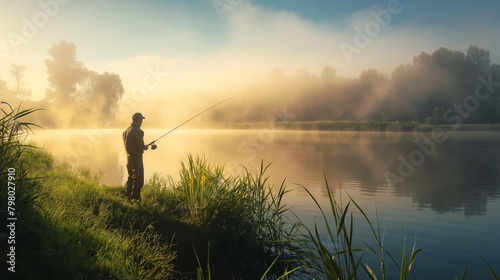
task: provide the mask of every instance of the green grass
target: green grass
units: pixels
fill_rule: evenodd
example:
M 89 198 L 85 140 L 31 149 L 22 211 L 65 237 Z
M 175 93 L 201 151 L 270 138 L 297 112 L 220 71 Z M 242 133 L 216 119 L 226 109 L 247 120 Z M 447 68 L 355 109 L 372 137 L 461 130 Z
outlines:
M 156 175 L 149 181 L 144 189 L 143 196 L 144 204 L 152 206 L 156 211 L 169 214 L 181 220 L 205 229 L 208 236 L 212 237 L 210 241 L 210 253 L 203 248 L 196 248 L 198 260 L 198 252 L 204 260 L 210 254 L 214 263 L 208 267 L 217 267 L 226 273 L 235 274 L 252 279 L 262 274 L 277 258 L 280 265 L 275 265 L 271 273 L 285 269 L 287 265 L 285 261 L 289 237 L 293 232 L 293 228 L 287 228 L 283 218 L 287 208 L 282 203 L 282 199 L 287 191 L 283 183 L 276 191 L 267 182 L 268 178 L 265 174 L 267 168 L 262 165 L 259 171 L 253 173 L 249 170 L 238 176 L 226 176 L 222 166 L 213 166 L 202 156 L 196 156 L 188 155 L 187 159 L 181 163 L 180 180 L 176 182 Z
M 37 207 L 30 213 L 31 221 L 24 230 L 30 235 L 30 240 L 22 240 L 33 247 L 21 268 L 27 279 L 102 279 L 106 278 L 127 279 L 174 279 L 193 276 L 199 269 L 196 257 L 210 261 L 203 269 L 205 274 L 220 278 L 254 279 L 262 274 L 277 259 L 269 275 L 281 274 L 284 269 L 283 261 L 286 242 L 280 241 L 289 239 L 281 216 L 286 210 L 277 196 L 284 195 L 284 187 L 276 195 L 266 181 L 264 166 L 255 178 L 250 172 L 244 176 L 231 178 L 224 175 L 221 168 L 210 166 L 204 158 L 188 156 L 188 160 L 181 165 L 182 178 L 178 183 L 155 176 L 145 184 L 142 204 L 130 204 L 123 195 L 123 188 L 100 186 L 96 175 L 87 169 L 75 169 L 69 165 L 47 161 L 50 157 L 41 151 L 36 150 L 29 155 L 30 162 L 39 167 L 34 174 L 38 179 L 33 181 L 39 184 L 39 194 L 35 199 Z
M 24 265 L 20 266 L 22 273 L 30 272 L 31 277 L 26 279 L 101 279 L 105 278 L 128 279 L 172 279 L 174 275 L 174 267 L 172 262 L 176 255 L 169 242 L 160 242 L 160 234 L 149 226 L 133 227 L 131 221 L 135 215 L 133 207 L 120 203 L 116 203 L 97 182 L 95 176 L 86 170 L 73 170 L 69 165 L 55 164 L 51 169 L 37 171 L 40 194 L 36 200 L 36 209 L 30 214 L 32 222 L 26 227 L 31 236 L 20 244 L 29 243 L 32 247 Z M 31 162 L 37 159 L 30 157 Z

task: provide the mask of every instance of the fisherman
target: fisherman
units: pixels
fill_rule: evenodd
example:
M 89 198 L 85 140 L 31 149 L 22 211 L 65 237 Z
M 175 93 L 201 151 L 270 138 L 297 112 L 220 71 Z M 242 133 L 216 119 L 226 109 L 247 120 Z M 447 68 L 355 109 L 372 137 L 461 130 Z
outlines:
M 143 156 L 143 151 L 148 149 L 148 145 L 144 145 L 144 133 L 140 128 L 145 117 L 139 112 L 132 116 L 133 123 L 123 132 L 123 139 L 125 148 L 127 155 L 127 163 L 128 179 L 126 185 L 126 194 L 129 200 L 135 200 L 140 201 L 141 199 L 140 191 L 144 183 L 144 168 L 142 154 Z

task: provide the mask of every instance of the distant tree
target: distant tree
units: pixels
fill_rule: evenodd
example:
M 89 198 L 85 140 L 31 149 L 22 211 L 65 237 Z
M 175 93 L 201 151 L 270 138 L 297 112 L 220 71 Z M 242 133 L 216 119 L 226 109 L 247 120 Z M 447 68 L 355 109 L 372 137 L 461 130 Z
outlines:
M 82 124 L 82 115 L 86 115 L 89 121 L 94 121 L 98 119 L 102 121 L 108 120 L 114 121 L 119 101 L 123 95 L 124 91 L 121 79 L 117 74 L 107 72 L 100 74 L 84 67 L 83 63 L 77 60 L 76 51 L 76 45 L 63 41 L 51 47 L 48 51 L 50 58 L 45 60 L 50 88 L 47 92 L 47 99 L 56 109 L 65 110 L 66 118 L 73 118 L 68 121 L 69 125 L 78 124 Z
M 361 72 L 359 79 L 361 83 L 377 84 L 377 83 L 385 81 L 387 78 L 384 74 L 379 73 L 376 69 L 371 68 Z
M 121 79 L 119 75 L 112 73 L 106 72 L 102 74 L 93 75 L 94 83 L 93 82 L 94 87 L 91 91 L 90 99 L 100 100 L 101 108 L 100 112 L 102 116 L 106 116 L 110 120 L 114 121 L 114 117 L 116 112 L 118 108 L 118 102 L 124 94 L 124 90 Z
M 492 102 L 488 102 L 494 106 L 495 106 L 495 108 L 492 113 L 492 119 L 491 121 L 495 123 L 500 123 L 500 89 L 497 87 L 491 97 Z M 492 81 L 497 83 L 500 82 L 500 64 L 492 64 L 490 68 L 490 72 L 491 78 Z
M 500 64 L 492 64 L 490 68 L 490 73 L 492 76 L 492 81 L 500 82 Z
M 418 56 L 414 57 L 413 62 L 414 65 L 420 65 L 418 64 L 429 65 L 432 61 L 432 56 L 424 52 L 421 52 Z
M 465 58 L 465 60 L 469 63 L 468 67 L 472 66 L 476 67 L 477 71 L 479 72 L 478 75 L 485 75 L 489 74 L 491 61 L 490 60 L 489 56 L 490 54 L 488 50 L 485 50 L 476 46 L 471 45 L 468 49 Z
M 428 121 L 432 119 L 433 122 L 437 121 L 428 116 L 433 111 L 435 107 L 449 106 L 464 99 L 470 92 L 470 87 L 475 83 L 474 79 L 470 79 L 469 71 L 463 52 L 450 50 L 446 48 L 442 47 L 430 54 L 423 52 L 414 58 L 414 63 L 408 67 L 401 66 L 394 71 L 392 77 L 393 81 L 392 92 L 389 97 L 393 105 L 391 108 L 398 108 L 400 111 L 393 114 L 394 120 L 405 120 Z
M 444 108 L 442 107 L 434 107 L 432 111 L 432 116 L 426 118 L 426 123 L 431 124 L 443 124 L 444 122 L 443 118 Z
M 465 56 L 463 52 L 457 51 L 453 51 L 443 47 L 442 47 L 437 50 L 431 55 L 433 62 L 438 66 L 445 69 L 454 69 L 454 67 L 463 65 L 464 60 Z
M 56 103 L 56 105 L 62 105 L 75 100 L 75 96 L 77 84 L 82 80 L 85 73 L 83 63 L 77 60 L 76 51 L 76 46 L 72 43 L 61 41 L 61 42 L 52 46 L 48 51 L 50 58 L 45 60 L 45 62 L 47 69 L 48 80 L 50 88 L 47 93 L 48 99 Z
M 11 78 L 14 83 L 15 87 L 14 91 L 17 97 L 22 101 L 28 100 L 31 96 L 31 91 L 27 90 L 25 87 L 25 83 L 24 78 L 27 67 L 24 65 L 20 65 L 12 63 L 8 71 Z
M 320 76 L 322 81 L 328 84 L 329 83 L 333 83 L 336 77 L 336 70 L 333 68 L 329 66 L 325 66 L 322 70 L 321 74 Z
M 299 80 L 308 81 L 312 78 L 312 76 L 307 69 L 302 69 L 297 71 L 297 77 Z

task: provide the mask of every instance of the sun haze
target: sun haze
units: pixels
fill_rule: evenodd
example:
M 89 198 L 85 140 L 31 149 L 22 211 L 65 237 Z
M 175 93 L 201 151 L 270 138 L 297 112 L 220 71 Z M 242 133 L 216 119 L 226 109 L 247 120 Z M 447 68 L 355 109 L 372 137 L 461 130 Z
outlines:
M 86 86 L 101 79 L 102 86 L 113 87 L 111 100 L 97 100 L 101 108 L 91 114 L 104 114 L 109 102 L 113 121 L 120 123 L 128 122 L 129 114 L 141 109 L 147 115 L 164 118 L 173 123 L 224 98 L 247 93 L 257 84 L 268 81 L 276 70 L 284 77 L 291 77 L 302 71 L 319 76 L 325 67 L 333 68 L 337 76 L 349 79 L 358 78 L 364 70 L 373 69 L 384 75 L 389 75 L 401 64 L 411 63 L 421 52 L 432 53 L 441 47 L 466 52 L 469 46 L 476 45 L 488 51 L 492 62 L 500 61 L 500 47 L 497 43 L 497 30 L 500 20 L 494 11 L 500 10 L 498 1 L 485 1 L 480 5 L 467 1 L 378 1 L 356 1 L 352 4 L 321 0 L 311 3 L 298 0 L 290 1 L 154 1 L 150 2 L 124 1 L 116 2 L 53 0 L 29 1 L 15 1 L 1 0 L 0 22 L 0 78 L 5 85 L 4 94 L 18 86 L 12 76 L 13 64 L 26 67 L 22 72 L 23 89 L 31 101 L 49 102 L 48 98 L 56 89 L 51 83 L 47 60 L 51 60 L 50 49 L 64 41 L 74 46 L 73 61 L 81 64 L 85 77 L 75 82 L 75 91 L 84 92 Z M 289 93 L 282 91 L 274 92 L 275 98 L 289 98 Z M 77 114 L 67 106 L 60 114 Z M 376 106 L 375 101 L 364 107 Z M 384 95 L 380 87 L 377 94 Z

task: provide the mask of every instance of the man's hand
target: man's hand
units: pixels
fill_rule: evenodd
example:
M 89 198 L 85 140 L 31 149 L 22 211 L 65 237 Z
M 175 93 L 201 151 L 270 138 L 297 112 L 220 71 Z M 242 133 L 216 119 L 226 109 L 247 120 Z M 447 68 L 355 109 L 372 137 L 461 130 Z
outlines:
M 144 145 L 144 150 L 148 150 L 149 148 L 149 146 L 148 145 Z

